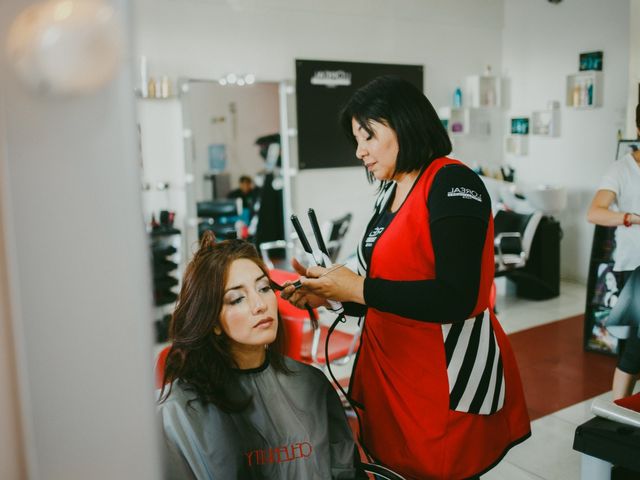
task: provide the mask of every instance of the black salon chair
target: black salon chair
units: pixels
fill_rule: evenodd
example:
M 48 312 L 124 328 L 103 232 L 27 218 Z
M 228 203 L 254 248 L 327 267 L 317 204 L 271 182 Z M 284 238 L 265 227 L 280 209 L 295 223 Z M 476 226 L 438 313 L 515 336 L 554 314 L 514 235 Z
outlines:
M 557 297 L 560 292 L 560 244 L 562 233 L 559 222 L 550 216 L 543 216 L 541 212 L 536 212 L 529 214 L 521 214 L 510 211 L 499 211 L 494 220 L 494 234 L 495 276 L 506 276 L 515 283 L 517 296 L 534 300 L 541 300 Z
M 222 199 L 216 200 L 197 202 L 197 215 L 199 220 L 198 227 L 198 231 L 199 239 L 207 229 L 212 231 L 218 239 L 222 240 L 237 237 L 236 222 L 241 219 L 242 204 L 240 199 Z
M 534 237 L 541 219 L 542 219 L 542 213 L 537 211 L 530 214 L 522 214 L 511 211 L 499 210 L 494 219 L 494 242 L 495 276 L 503 275 L 512 270 L 525 267 L 530 254 Z

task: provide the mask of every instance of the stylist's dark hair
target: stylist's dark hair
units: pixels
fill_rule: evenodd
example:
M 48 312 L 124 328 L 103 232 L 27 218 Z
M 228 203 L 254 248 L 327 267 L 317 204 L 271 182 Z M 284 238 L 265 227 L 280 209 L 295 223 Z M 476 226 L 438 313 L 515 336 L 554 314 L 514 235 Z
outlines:
M 340 115 L 340 123 L 345 134 L 357 146 L 352 129 L 352 119 L 356 120 L 369 135 L 373 134 L 371 122 L 383 123 L 396 132 L 399 148 L 395 173 L 405 173 L 421 169 L 436 159 L 447 155 L 453 150 L 448 134 L 431 103 L 421 91 L 406 80 L 396 76 L 380 76 L 357 90 L 342 109 Z M 373 181 L 373 176 L 368 174 L 369 181 Z
M 216 243 L 214 234 L 207 230 L 202 236 L 200 247 L 186 268 L 180 293 L 170 326 L 171 346 L 166 358 L 163 385 L 160 395 L 160 402 L 166 401 L 171 392 L 172 382 L 176 380 L 184 382 L 186 388 L 195 392 L 197 400 L 204 404 L 212 403 L 225 412 L 238 412 L 247 407 L 251 399 L 229 398 L 224 387 L 233 381 L 238 367 L 231 354 L 229 340 L 224 331 L 219 335 L 214 334 L 214 326 L 220 326 L 220 316 L 223 305 L 224 291 L 230 266 L 237 259 L 247 259 L 253 262 L 269 277 L 267 268 L 252 244 L 241 240 L 227 240 Z M 267 348 L 267 359 L 272 367 L 276 370 L 288 373 L 282 354 L 284 341 L 282 328 L 278 317 L 279 326 L 275 341 Z

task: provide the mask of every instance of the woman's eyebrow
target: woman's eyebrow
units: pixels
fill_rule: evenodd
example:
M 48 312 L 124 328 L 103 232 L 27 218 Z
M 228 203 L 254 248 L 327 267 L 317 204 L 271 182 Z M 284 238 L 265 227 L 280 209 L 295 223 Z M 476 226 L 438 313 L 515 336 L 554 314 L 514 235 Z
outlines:
M 225 290 L 225 294 L 230 291 L 240 289 L 244 287 L 244 285 L 239 285 L 231 287 L 230 287 Z M 257 277 L 255 281 L 256 283 L 262 279 L 266 277 L 266 276 L 267 275 L 263 274 L 258 277 Z

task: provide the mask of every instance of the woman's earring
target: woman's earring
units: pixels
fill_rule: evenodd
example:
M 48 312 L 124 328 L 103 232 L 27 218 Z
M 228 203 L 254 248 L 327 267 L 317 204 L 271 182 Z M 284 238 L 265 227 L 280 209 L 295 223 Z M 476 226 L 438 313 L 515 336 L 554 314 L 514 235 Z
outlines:
M 213 331 L 216 336 L 220 336 L 222 333 L 222 331 L 219 326 L 217 326 L 217 325 L 213 327 Z

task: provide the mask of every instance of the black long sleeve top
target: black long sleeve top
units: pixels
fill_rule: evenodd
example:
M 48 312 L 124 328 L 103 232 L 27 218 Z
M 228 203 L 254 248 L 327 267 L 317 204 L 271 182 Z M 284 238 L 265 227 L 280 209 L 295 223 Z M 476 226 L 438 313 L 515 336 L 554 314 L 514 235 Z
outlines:
M 482 256 L 491 210 L 490 198 L 482 180 L 472 170 L 460 165 L 447 165 L 436 174 L 427 199 L 430 217 L 430 228 L 435 260 L 435 278 L 430 280 L 398 281 L 367 277 L 364 282 L 364 297 L 366 306 L 355 304 L 346 304 L 346 313 L 357 316 L 363 315 L 367 306 L 416 320 L 440 323 L 462 321 L 468 318 L 476 304 L 479 287 Z M 466 188 L 478 194 L 480 201 L 463 196 L 447 195 L 454 189 Z M 377 229 L 377 239 L 386 225 L 382 219 L 382 226 L 377 222 L 373 224 L 370 233 Z M 372 248 L 370 235 L 366 235 L 364 242 L 369 241 L 368 249 Z M 386 217 L 387 224 L 392 218 Z

